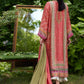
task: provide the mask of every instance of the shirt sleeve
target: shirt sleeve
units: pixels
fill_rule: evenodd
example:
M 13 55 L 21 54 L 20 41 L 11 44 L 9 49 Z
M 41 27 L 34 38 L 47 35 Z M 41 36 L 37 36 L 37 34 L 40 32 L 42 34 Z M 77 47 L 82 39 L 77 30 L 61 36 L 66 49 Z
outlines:
M 45 40 L 46 38 L 47 40 L 47 35 L 48 27 L 49 15 L 49 2 L 47 2 L 44 8 L 43 14 L 42 17 L 40 26 L 38 34 L 41 38 Z
M 68 9 L 68 5 L 67 7 L 67 24 L 66 22 L 67 26 L 67 39 L 71 38 L 73 35 L 73 34 L 71 26 L 70 18 Z

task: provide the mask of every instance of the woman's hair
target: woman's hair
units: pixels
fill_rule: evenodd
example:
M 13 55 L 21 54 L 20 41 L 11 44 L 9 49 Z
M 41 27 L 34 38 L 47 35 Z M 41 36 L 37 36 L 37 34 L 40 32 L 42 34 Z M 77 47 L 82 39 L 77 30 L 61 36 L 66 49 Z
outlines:
M 57 0 L 58 4 L 58 11 L 61 11 L 65 9 L 65 5 L 63 0 Z M 54 1 L 55 1 L 56 0 L 54 0 Z

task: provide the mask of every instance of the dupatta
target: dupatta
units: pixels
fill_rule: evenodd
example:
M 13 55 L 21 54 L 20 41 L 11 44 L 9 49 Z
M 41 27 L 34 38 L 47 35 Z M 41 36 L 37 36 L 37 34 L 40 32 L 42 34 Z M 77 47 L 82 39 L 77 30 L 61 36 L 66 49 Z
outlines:
M 30 83 L 31 84 L 52 84 L 50 76 L 49 67 L 47 56 L 46 52 L 46 48 L 45 43 L 42 43 L 41 51 L 40 58 L 35 69 L 32 79 Z

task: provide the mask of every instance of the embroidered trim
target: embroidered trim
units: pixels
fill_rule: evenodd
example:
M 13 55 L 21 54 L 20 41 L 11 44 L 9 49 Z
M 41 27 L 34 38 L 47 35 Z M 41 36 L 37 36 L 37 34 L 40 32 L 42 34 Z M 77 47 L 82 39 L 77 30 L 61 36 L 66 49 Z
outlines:
M 60 12 L 57 11 L 56 16 L 56 20 L 59 24 L 62 20 L 62 11 Z M 58 14 L 60 14 L 60 19 L 58 19 Z
M 68 7 L 65 7 L 65 12 L 64 25 L 64 37 L 63 44 L 64 56 L 64 63 L 65 65 L 66 57 L 66 49 L 67 39 L 67 35 L 66 22 L 66 8 Z M 65 4 L 65 6 L 66 6 L 66 5 Z
M 68 69 L 61 68 L 57 69 L 58 68 L 54 69 L 51 69 L 51 71 L 68 71 Z
M 43 30 L 41 29 L 43 28 L 39 28 L 39 30 L 38 34 L 42 39 L 46 39 L 47 37 L 47 35 L 45 31 Z
M 52 65 L 55 65 L 55 57 L 54 59 L 55 55 L 55 51 L 56 53 L 55 48 L 55 44 L 54 40 L 55 34 L 55 25 L 54 21 L 55 21 L 54 8 L 53 1 L 50 1 L 51 7 L 51 11 L 52 15 L 51 13 L 52 17 L 52 20 L 51 25 L 52 23 L 51 28 L 51 53 Z
M 58 66 L 64 66 L 64 64 L 55 64 L 54 67 L 55 65 Z
M 46 32 L 41 28 L 39 28 L 39 31 L 42 31 L 46 36 Z

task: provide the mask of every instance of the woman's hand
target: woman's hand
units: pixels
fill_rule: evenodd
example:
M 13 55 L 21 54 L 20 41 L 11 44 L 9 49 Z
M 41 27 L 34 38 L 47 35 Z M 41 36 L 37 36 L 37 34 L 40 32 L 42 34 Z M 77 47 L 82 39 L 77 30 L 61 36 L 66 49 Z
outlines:
M 42 39 L 40 39 L 40 44 L 44 43 L 45 41 Z

